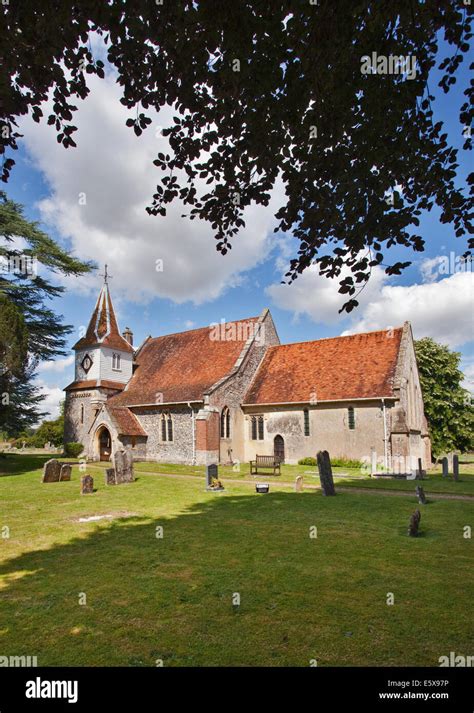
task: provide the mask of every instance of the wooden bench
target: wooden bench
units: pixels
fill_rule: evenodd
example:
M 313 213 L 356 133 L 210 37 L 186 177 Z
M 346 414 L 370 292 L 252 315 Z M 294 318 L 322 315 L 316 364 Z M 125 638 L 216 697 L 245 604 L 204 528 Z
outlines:
M 256 475 L 262 470 L 273 469 L 273 475 L 281 475 L 281 464 L 280 459 L 272 455 L 256 455 L 256 460 L 250 462 L 250 475 Z

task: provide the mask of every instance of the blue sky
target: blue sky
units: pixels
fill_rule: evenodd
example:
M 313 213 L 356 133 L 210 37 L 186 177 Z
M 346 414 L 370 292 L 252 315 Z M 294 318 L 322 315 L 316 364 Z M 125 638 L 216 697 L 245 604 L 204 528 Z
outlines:
M 264 307 L 270 307 L 282 342 L 301 341 L 398 325 L 410 319 L 416 338 L 428 335 L 463 352 L 463 366 L 469 379 L 474 375 L 472 303 L 472 273 L 446 274 L 443 270 L 451 252 L 458 257 L 465 249 L 465 241 L 455 238 L 452 227 L 440 224 L 438 209 L 421 217 L 420 233 L 426 240 L 426 252 L 409 255 L 406 250 L 398 250 L 402 260 L 414 259 L 414 264 L 399 277 L 389 279 L 380 271 L 376 271 L 357 311 L 344 319 L 337 313 L 344 299 L 338 294 L 336 281 L 327 281 L 309 270 L 288 288 L 280 284 L 282 274 L 296 249 L 293 238 L 273 234 L 274 222 L 272 208 L 252 208 L 247 215 L 247 227 L 234 242 L 235 250 L 223 257 L 215 252 L 212 230 L 205 224 L 180 218 L 182 211 L 177 207 L 165 218 L 147 216 L 144 209 L 149 202 L 159 173 L 150 163 L 164 144 L 159 127 L 167 125 L 170 112 L 154 116 L 153 128 L 138 139 L 124 125 L 128 115 L 119 102 L 113 74 L 109 72 L 103 82 L 91 78 L 92 95 L 80 105 L 74 123 L 80 127 L 75 137 L 79 148 L 66 150 L 58 145 L 50 128 L 25 119 L 21 125 L 26 134 L 15 157 L 17 163 L 6 189 L 9 197 L 25 205 L 25 215 L 40 222 L 43 229 L 78 257 L 94 260 L 101 268 L 87 278 L 63 280 L 67 291 L 53 306 L 74 329 L 68 344 L 76 342 L 80 330 L 88 321 L 101 285 L 104 261 L 109 264 L 111 290 L 121 328 L 131 327 L 137 345 L 149 334 L 158 335 L 259 314 Z M 436 87 L 436 76 L 430 84 L 435 97 L 436 119 L 443 120 L 451 143 L 459 149 L 460 179 L 469 173 L 469 156 L 461 148 L 464 138 L 458 120 L 466 69 L 465 65 L 454 91 L 446 96 Z M 47 396 L 46 407 L 54 415 L 64 386 L 74 378 L 71 359 L 62 359 L 41 366 L 39 378 Z M 275 191 L 273 207 L 277 208 L 283 192 L 280 185 Z M 163 272 L 155 270 L 158 261 L 163 259 Z M 86 204 L 79 204 L 79 194 L 86 194 Z

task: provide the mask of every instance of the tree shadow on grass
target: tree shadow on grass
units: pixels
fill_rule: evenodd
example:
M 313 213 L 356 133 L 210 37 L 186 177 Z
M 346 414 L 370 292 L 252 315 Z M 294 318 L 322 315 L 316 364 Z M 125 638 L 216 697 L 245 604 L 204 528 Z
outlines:
M 24 474 L 35 470 L 41 469 L 46 461 L 58 456 L 54 454 L 32 454 L 10 453 L 4 453 L 5 457 L 0 458 L 0 477 Z
M 84 535 L 12 558 L 0 565 L 6 583 L 0 593 L 0 654 L 5 655 L 36 654 L 39 665 L 155 665 L 159 659 L 166 665 L 306 665 L 315 656 L 319 665 L 429 663 L 423 617 L 417 609 L 409 622 L 413 640 L 399 646 L 400 633 L 396 611 L 387 622 L 387 606 L 379 591 L 390 591 L 400 579 L 400 549 L 406 549 L 403 577 L 408 577 L 415 601 L 424 596 L 427 584 L 423 568 L 415 559 L 408 537 L 401 539 L 393 531 L 406 504 L 385 500 L 362 507 L 360 497 L 323 498 L 319 494 L 278 492 L 267 495 L 213 495 L 185 507 L 177 515 L 160 517 L 136 516 L 84 525 Z M 446 631 L 437 631 L 435 613 L 430 613 L 430 642 L 446 647 Z M 318 525 L 318 541 L 310 541 L 309 527 Z M 380 634 L 375 647 L 367 623 Z M 355 633 L 349 642 L 343 634 L 347 629 Z M 459 594 L 459 583 L 453 582 L 453 596 Z M 405 660 L 408 646 L 413 660 Z M 445 603 L 447 594 L 444 589 L 440 600 Z M 452 620 L 459 622 L 459 608 Z M 434 565 L 426 561 L 426 573 Z

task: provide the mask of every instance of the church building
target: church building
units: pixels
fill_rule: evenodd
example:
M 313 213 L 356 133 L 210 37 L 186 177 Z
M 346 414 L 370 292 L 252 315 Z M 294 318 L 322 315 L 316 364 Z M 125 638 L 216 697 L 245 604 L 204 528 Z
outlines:
M 65 442 L 81 442 L 87 459 L 110 460 L 116 448 L 131 449 L 134 459 L 183 464 L 245 463 L 259 455 L 274 455 L 289 464 L 327 449 L 331 456 L 373 462 L 376 457 L 379 467 L 404 472 L 413 470 L 421 457 L 424 469 L 431 463 L 430 443 L 410 324 L 368 333 L 281 345 L 270 311 L 265 308 L 260 316 L 147 339 L 136 348 L 130 328 L 120 334 L 106 278 L 84 336 L 75 345 L 75 380 L 66 387 Z

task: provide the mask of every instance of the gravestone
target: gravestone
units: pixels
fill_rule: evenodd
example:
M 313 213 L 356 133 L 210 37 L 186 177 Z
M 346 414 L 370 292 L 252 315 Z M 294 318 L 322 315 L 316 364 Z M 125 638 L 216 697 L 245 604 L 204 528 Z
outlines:
M 218 479 L 218 467 L 216 464 L 206 465 L 206 488 L 212 488 L 212 483 L 214 479 Z
M 115 453 L 114 457 L 115 473 L 115 482 L 118 484 L 134 482 L 134 475 L 133 458 L 131 452 L 125 449 L 121 449 Z
M 422 460 L 420 457 L 418 460 L 418 465 L 417 474 L 416 478 L 420 480 L 424 479 L 423 478 Z
M 81 490 L 81 494 L 92 494 L 93 492 L 93 480 L 92 476 L 86 474 L 86 475 L 81 476 L 81 482 L 80 480 Z
M 300 475 L 296 477 L 295 482 L 295 491 L 298 492 L 303 492 L 303 477 L 304 476 Z
M 459 457 L 456 453 L 453 456 L 453 477 L 455 481 L 459 481 Z
M 317 462 L 322 491 L 324 496 L 332 496 L 336 495 L 334 484 L 330 459 L 328 451 L 320 451 L 317 455 Z
M 45 463 L 43 467 L 43 471 L 42 482 L 44 483 L 55 482 L 59 482 L 60 479 L 61 465 L 59 461 L 55 459 L 50 459 Z
M 68 464 L 65 463 L 61 464 L 59 480 L 62 481 L 70 481 L 71 479 L 72 467 Z
M 419 524 L 421 519 L 421 514 L 418 509 L 411 515 L 409 524 L 408 535 L 415 537 L 418 535 Z
M 113 468 L 107 468 L 105 472 L 105 484 L 108 485 L 115 485 L 116 483 L 116 478 L 115 469 Z
M 416 486 L 416 496 L 417 494 L 419 504 L 426 504 L 427 502 L 425 494 L 422 486 Z
M 442 461 L 442 476 L 444 477 L 448 477 L 449 473 L 448 457 L 443 457 L 441 463 Z

